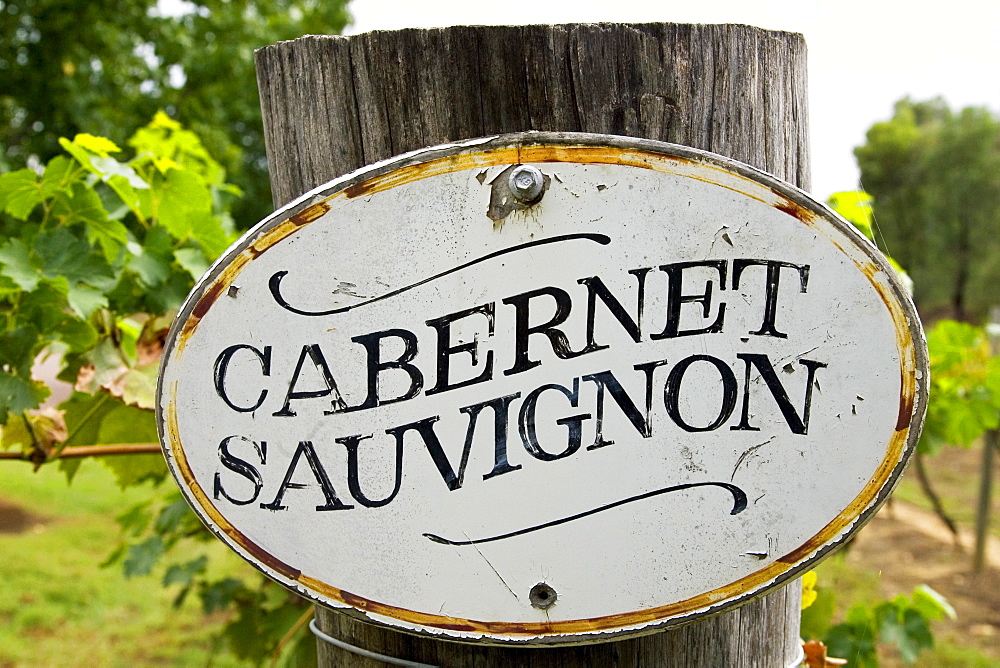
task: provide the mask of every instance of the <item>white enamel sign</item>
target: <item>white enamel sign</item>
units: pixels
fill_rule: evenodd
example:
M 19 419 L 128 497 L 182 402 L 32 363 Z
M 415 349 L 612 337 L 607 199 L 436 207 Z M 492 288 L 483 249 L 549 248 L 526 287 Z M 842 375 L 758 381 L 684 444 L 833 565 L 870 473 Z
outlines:
M 796 576 L 860 527 L 888 495 L 915 444 L 926 403 L 926 352 L 915 312 L 888 263 L 850 225 L 787 184 L 731 160 L 681 147 L 617 137 L 531 133 L 429 149 L 375 165 L 321 187 L 255 227 L 222 257 L 192 292 L 170 334 L 157 401 L 161 435 L 171 468 L 192 506 L 221 539 L 272 578 L 324 604 L 401 629 L 475 641 L 586 642 L 673 625 L 738 604 Z M 514 198 L 509 177 L 517 164 L 540 170 L 541 199 L 529 205 Z

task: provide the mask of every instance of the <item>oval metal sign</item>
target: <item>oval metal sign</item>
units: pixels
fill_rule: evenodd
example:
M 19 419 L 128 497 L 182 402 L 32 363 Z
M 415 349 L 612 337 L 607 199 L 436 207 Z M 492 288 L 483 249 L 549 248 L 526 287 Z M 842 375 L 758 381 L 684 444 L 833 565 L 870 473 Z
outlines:
M 326 605 L 401 629 L 472 641 L 583 642 L 674 625 L 742 603 L 796 576 L 861 526 L 889 494 L 914 447 L 926 405 L 926 351 L 917 315 L 888 262 L 851 226 L 800 191 L 746 165 L 684 147 L 618 137 L 530 132 L 424 150 L 358 171 L 321 187 L 256 226 L 223 256 L 193 290 L 170 334 L 158 391 L 158 419 L 169 465 L 193 507 L 224 542 L 272 578 Z

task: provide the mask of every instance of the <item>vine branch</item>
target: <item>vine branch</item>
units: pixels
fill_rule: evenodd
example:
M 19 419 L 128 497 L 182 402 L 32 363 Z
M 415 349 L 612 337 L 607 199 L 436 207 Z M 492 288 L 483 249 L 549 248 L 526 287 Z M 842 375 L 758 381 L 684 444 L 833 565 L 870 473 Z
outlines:
M 47 459 L 45 463 L 63 459 L 83 458 L 93 456 L 108 456 L 146 454 L 157 454 L 162 452 L 160 445 L 156 443 L 133 443 L 131 444 L 113 444 L 65 447 L 58 454 Z M 0 452 L 0 460 L 14 460 L 35 463 L 31 458 L 31 453 L 16 452 Z

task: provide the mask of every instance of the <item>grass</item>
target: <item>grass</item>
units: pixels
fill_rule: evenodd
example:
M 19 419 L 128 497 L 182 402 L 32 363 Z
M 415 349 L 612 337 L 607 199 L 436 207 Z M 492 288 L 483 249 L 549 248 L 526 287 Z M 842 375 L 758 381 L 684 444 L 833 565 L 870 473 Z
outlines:
M 96 461 L 86 461 L 70 487 L 58 469 L 49 465 L 33 475 L 29 467 L 18 462 L 0 462 L 0 498 L 30 512 L 34 517 L 25 531 L 16 534 L 0 533 L 0 667 L 25 666 L 164 666 L 237 665 L 222 652 L 213 657 L 213 636 L 226 618 L 217 616 L 206 619 L 192 596 L 179 610 L 172 607 L 174 592 L 161 587 L 159 574 L 126 580 L 119 565 L 103 568 L 99 565 L 117 545 L 119 531 L 113 517 L 155 493 L 147 486 L 120 491 L 111 473 Z M 219 544 L 212 560 L 223 571 L 248 574 L 252 570 Z

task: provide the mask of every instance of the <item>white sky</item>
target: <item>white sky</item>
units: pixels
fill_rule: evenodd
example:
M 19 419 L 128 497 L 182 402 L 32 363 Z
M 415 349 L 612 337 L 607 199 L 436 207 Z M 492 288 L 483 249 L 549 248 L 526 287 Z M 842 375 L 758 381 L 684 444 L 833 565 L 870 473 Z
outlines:
M 373 30 L 458 25 L 612 22 L 746 23 L 764 28 L 803 32 L 809 49 L 809 90 L 814 194 L 823 200 L 833 192 L 858 188 L 858 175 L 851 149 L 863 142 L 866 129 L 874 122 L 891 116 L 893 102 L 907 94 L 918 100 L 941 95 L 955 108 L 970 105 L 984 105 L 1000 111 L 1000 4 L 993 0 L 792 0 L 659 0 L 526 0 L 491 2 L 462 0 L 353 0 L 349 7 L 356 21 L 346 32 L 352 34 Z

